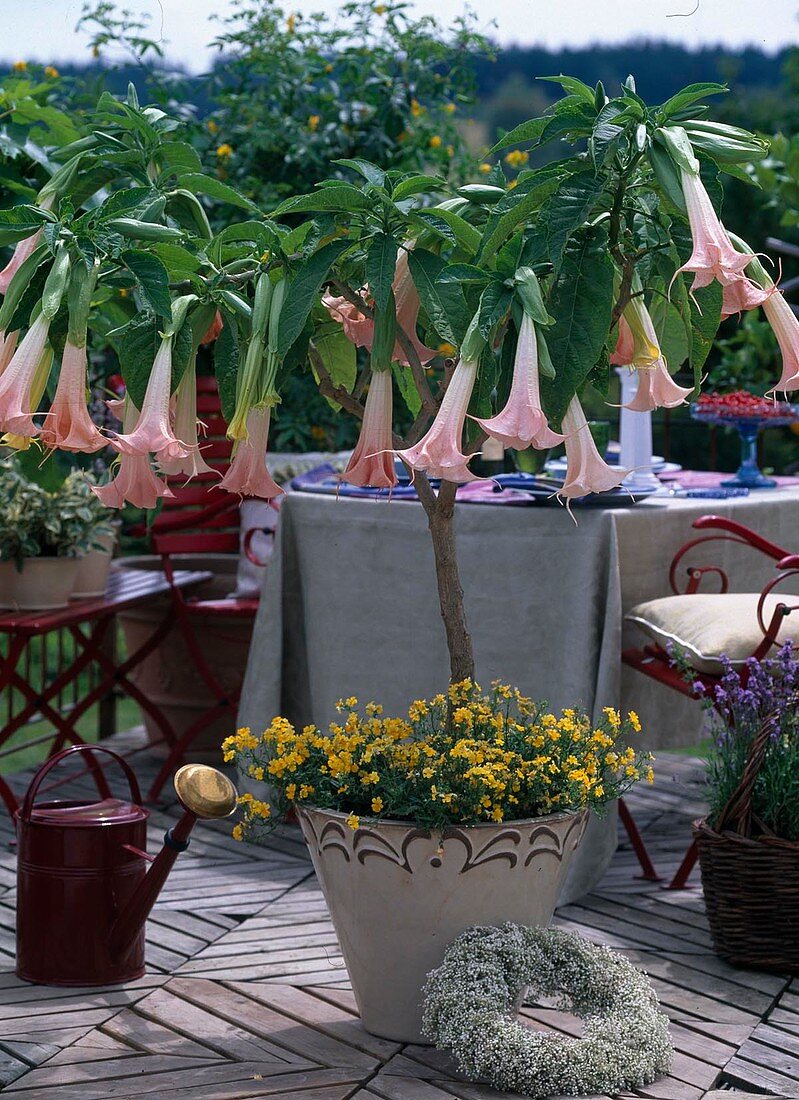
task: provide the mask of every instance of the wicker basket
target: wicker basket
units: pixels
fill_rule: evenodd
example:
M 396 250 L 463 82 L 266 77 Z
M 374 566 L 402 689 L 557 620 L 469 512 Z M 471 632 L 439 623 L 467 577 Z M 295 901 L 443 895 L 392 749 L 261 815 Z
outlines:
M 777 720 L 772 716 L 764 724 L 753 741 L 740 783 L 721 814 L 715 830 L 704 820 L 694 823 L 694 835 L 698 848 L 704 894 L 711 933 L 717 953 L 736 967 L 799 974 L 799 842 L 788 841 L 772 835 L 756 819 L 753 837 L 752 792 Z

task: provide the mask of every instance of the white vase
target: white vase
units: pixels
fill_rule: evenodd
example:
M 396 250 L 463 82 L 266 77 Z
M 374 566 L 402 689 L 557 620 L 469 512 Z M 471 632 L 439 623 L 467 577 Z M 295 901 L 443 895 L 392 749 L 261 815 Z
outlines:
M 507 921 L 546 927 L 551 921 L 558 895 L 585 826 L 587 813 L 559 814 L 523 821 L 448 828 L 443 834 L 395 821 L 366 821 L 356 829 L 348 827 L 346 814 L 300 806 L 297 815 L 336 929 L 364 1027 L 373 1034 L 398 1042 L 424 1043 L 421 1033 L 422 993 L 427 974 L 441 963 L 446 947 L 461 933 L 473 925 L 498 925 Z
M 78 557 L 43 557 L 23 559 L 22 571 L 18 570 L 14 562 L 0 562 L 0 608 L 8 610 L 49 610 L 67 606 L 73 590 L 79 564 Z
M 620 425 L 619 433 L 620 445 L 619 463 L 621 468 L 629 469 L 631 473 L 625 478 L 622 484 L 624 488 L 634 491 L 658 489 L 662 486 L 652 469 L 652 412 L 638 412 L 623 407 L 635 398 L 638 385 L 638 372 L 627 367 L 617 367 L 616 372 L 620 381 L 621 396 Z

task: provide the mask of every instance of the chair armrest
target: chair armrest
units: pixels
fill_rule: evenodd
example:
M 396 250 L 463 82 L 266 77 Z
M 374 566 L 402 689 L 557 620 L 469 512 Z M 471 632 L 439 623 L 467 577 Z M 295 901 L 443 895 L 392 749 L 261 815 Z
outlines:
M 687 554 L 693 549 L 701 544 L 716 541 L 727 541 L 737 543 L 755 550 L 778 562 L 789 556 L 787 551 L 759 535 L 744 525 L 726 517 L 710 514 L 698 518 L 692 524 L 693 529 L 709 532 L 688 542 L 680 548 L 671 563 L 669 571 L 669 582 L 674 594 L 683 594 L 677 582 L 678 568 Z M 690 566 L 686 569 L 688 580 L 684 593 L 691 594 L 698 592 L 703 576 L 711 572 L 720 578 L 721 592 L 729 591 L 729 581 L 725 572 L 720 566 Z
M 799 570 L 799 554 L 790 554 L 778 561 L 776 568 L 780 570 L 793 569 Z

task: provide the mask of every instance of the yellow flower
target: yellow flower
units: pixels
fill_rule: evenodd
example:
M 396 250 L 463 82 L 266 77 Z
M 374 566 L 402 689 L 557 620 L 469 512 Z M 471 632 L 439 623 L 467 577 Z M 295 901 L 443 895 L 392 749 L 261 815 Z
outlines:
M 22 72 L 26 71 L 28 67 L 28 63 L 23 60 L 13 62 L 12 69 L 15 72 Z
M 311 132 L 315 132 L 317 130 L 321 117 L 321 116 L 317 114 L 309 115 L 308 122 L 308 128 Z
M 379 813 L 382 811 L 384 803 L 382 797 L 376 797 L 372 799 L 371 806 L 373 813 Z
M 324 70 L 327 74 L 333 72 L 334 67 L 332 63 L 327 63 Z
M 517 179 L 513 179 L 513 180 L 509 182 L 507 186 L 507 190 L 513 190 L 517 185 Z
M 289 801 L 294 801 L 296 794 L 297 787 L 295 783 L 290 783 L 286 788 L 286 796 Z
M 456 110 L 456 104 L 452 103 L 445 104 L 444 110 L 449 114 L 454 114 Z
M 442 138 L 438 135 L 434 135 L 430 137 L 429 142 L 430 147 L 434 149 L 438 149 L 442 144 Z
M 351 813 L 346 820 L 347 826 L 353 830 L 359 829 L 360 821 L 359 816 L 353 813 Z
M 51 65 L 47 65 L 44 70 L 44 75 L 51 79 L 57 79 L 60 75 L 59 70 L 55 67 Z
M 455 155 L 455 150 L 453 145 L 450 144 L 446 146 L 446 154 L 451 158 Z
M 92 49 L 92 56 L 96 59 L 100 57 L 100 50 L 98 46 L 94 45 Z
M 218 125 L 215 120 L 209 119 L 207 122 L 207 129 L 211 135 L 215 135 L 218 131 Z
M 444 357 L 453 357 L 457 352 L 456 346 L 447 342 L 445 342 L 438 345 L 437 351 Z
M 410 110 L 413 117 L 419 117 L 425 110 L 419 102 L 415 98 L 411 100 Z
M 487 162 L 483 162 L 478 166 L 478 171 L 483 174 L 489 174 L 492 170 L 492 165 Z
M 512 168 L 517 169 L 526 164 L 529 160 L 529 153 L 521 150 L 512 150 L 504 156 L 504 160 L 507 165 Z
M 233 147 L 227 143 L 223 143 L 216 149 L 216 154 L 217 158 L 225 160 L 230 158 L 233 154 Z
M 373 7 L 374 13 L 379 16 L 384 15 L 388 9 L 387 5 L 383 4 L 378 4 Z
M 232 833 L 233 838 L 237 841 L 243 841 L 243 827 L 241 823 L 237 823 L 233 828 Z
M 633 729 L 636 733 L 640 733 L 642 728 L 638 714 L 634 711 L 630 711 L 628 714 L 628 719 Z
M 286 27 L 288 34 L 292 34 L 295 32 L 296 24 L 296 14 L 292 13 L 287 17 L 286 23 Z

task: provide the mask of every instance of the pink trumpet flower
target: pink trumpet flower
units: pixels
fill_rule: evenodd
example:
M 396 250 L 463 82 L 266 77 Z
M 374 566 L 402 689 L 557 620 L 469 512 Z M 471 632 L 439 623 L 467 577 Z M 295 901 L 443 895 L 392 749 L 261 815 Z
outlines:
M 693 250 L 690 258 L 678 271 L 695 272 L 692 292 L 708 285 L 715 279 L 725 287 L 734 287 L 728 292 L 727 303 L 731 307 L 743 294 L 756 305 L 764 301 L 768 293 L 746 277 L 743 272 L 752 259 L 751 255 L 737 251 L 716 212 L 699 174 L 681 167 L 681 183 L 686 205 L 693 243 Z M 745 283 L 745 288 L 733 284 Z
M 353 485 L 386 488 L 394 487 L 398 481 L 395 470 L 392 435 L 392 419 L 393 397 L 391 370 L 381 370 L 372 372 L 360 435 L 342 479 Z
M 0 430 L 19 436 L 32 437 L 38 435 L 39 431 L 32 418 L 45 387 L 52 355 L 48 342 L 50 321 L 41 313 L 31 326 L 0 377 Z
M 523 450 L 531 446 L 537 449 L 548 449 L 564 442 L 564 437 L 550 429 L 541 405 L 539 377 L 537 339 L 534 323 L 525 311 L 520 325 L 510 392 L 506 405 L 502 411 L 490 419 L 475 418 L 488 435 L 499 440 L 507 447 Z
M 174 423 L 174 433 L 180 439 L 185 441 L 188 451 L 187 456 L 174 458 L 166 457 L 159 459 L 159 466 L 162 472 L 169 476 L 184 475 L 189 480 L 199 474 L 219 474 L 206 463 L 200 453 L 198 434 L 196 379 L 196 364 L 192 361 L 185 371 L 174 397 L 175 410 Z
M 633 411 L 642 412 L 649 412 L 659 408 L 673 408 L 683 404 L 692 392 L 691 388 L 684 388 L 677 385 L 668 371 L 665 361 L 662 357 L 651 366 L 638 368 L 638 387 L 635 397 L 624 407 Z
M 255 497 L 269 500 L 281 494 L 284 490 L 273 480 L 266 466 L 266 458 L 271 410 L 267 408 L 250 408 L 246 422 L 248 437 L 238 441 L 232 463 L 226 474 L 219 483 L 219 488 L 242 496 Z
M 410 272 L 408 253 L 413 246 L 412 242 L 399 250 L 392 287 L 394 292 L 397 324 L 408 336 L 422 364 L 429 362 L 438 352 L 426 346 L 416 336 L 416 326 L 420 305 L 420 300 Z M 344 297 L 336 297 L 326 294 L 322 300 L 332 318 L 342 324 L 346 336 L 353 344 L 371 349 L 374 337 L 374 322 Z M 400 364 L 409 365 L 408 354 L 400 344 L 396 341 L 391 358 Z
M 17 243 L 11 258 L 6 266 L 0 272 L 0 294 L 5 295 L 16 272 L 23 263 L 35 250 L 41 241 L 43 229 L 39 228 L 29 237 Z M 42 210 L 50 210 L 55 200 L 55 193 L 42 200 L 39 205 Z
M 61 369 L 54 399 L 50 411 L 46 414 L 40 435 L 41 441 L 48 447 L 72 452 L 93 453 L 108 445 L 108 441 L 92 421 L 86 404 L 87 380 L 87 350 L 85 344 L 79 347 L 67 340 L 62 358 Z
M 564 483 L 557 495 L 569 499 L 593 493 L 601 493 L 619 486 L 630 471 L 617 467 L 610 467 L 600 456 L 592 438 L 586 417 L 576 393 L 571 400 L 563 419 L 563 427 L 566 437 L 566 447 L 567 469 Z
M 166 482 L 156 476 L 148 455 L 123 452 L 119 456 L 117 473 L 111 482 L 102 486 L 92 486 L 92 491 L 108 508 L 122 508 L 126 501 L 137 507 L 144 509 L 153 509 L 161 497 L 174 497 Z M 123 430 L 129 429 L 139 418 L 139 412 L 129 399 L 124 401 Z M 117 409 L 119 403 L 113 402 Z
M 775 290 L 763 303 L 763 309 L 771 325 L 779 345 L 782 356 L 782 371 L 780 377 L 773 390 L 787 394 L 799 390 L 799 321 L 780 290 Z
M 463 428 L 468 406 L 477 375 L 477 362 L 459 360 L 433 423 L 423 438 L 414 446 L 397 452 L 398 456 L 413 469 L 426 472 L 429 476 L 457 483 L 464 483 L 478 479 L 466 468 L 470 457 L 461 452 Z
M 153 452 L 160 461 L 189 457 L 189 447 L 176 437 L 170 425 L 170 399 L 172 372 L 172 336 L 165 336 L 161 341 L 148 382 L 140 414 L 132 432 L 113 436 L 112 443 L 119 451 L 141 455 Z

